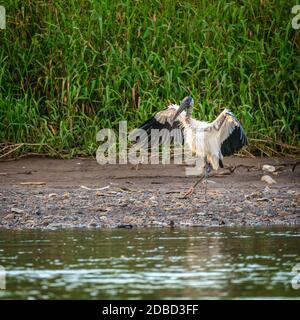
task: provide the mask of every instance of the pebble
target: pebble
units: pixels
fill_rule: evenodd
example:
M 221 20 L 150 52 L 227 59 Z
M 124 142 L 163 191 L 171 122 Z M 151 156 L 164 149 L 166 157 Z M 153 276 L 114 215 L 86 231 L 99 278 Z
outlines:
M 58 196 L 57 193 L 51 193 L 47 196 L 49 196 L 49 198 L 56 197 Z
M 210 187 L 208 201 L 204 203 L 204 192 L 200 187 L 190 199 L 180 199 L 181 194 L 164 192 L 156 189 L 146 189 L 133 193 L 128 196 L 128 192 L 119 192 L 113 197 L 109 196 L 97 197 L 95 192 L 73 188 L 60 189 L 45 187 L 43 191 L 43 196 L 36 196 L 38 192 L 31 189 L 11 188 L 1 190 L 2 196 L 7 200 L 1 202 L 0 223 L 2 228 L 18 229 L 41 228 L 39 229 L 94 228 L 103 227 L 107 228 L 158 227 L 175 228 L 195 226 L 199 227 L 224 226 L 279 224 L 283 225 L 290 224 L 300 224 L 299 213 L 299 201 L 297 197 L 299 193 L 297 187 L 290 184 L 288 188 L 284 187 L 253 185 L 250 189 L 232 184 L 225 187 Z M 53 202 L 51 194 L 56 194 Z M 172 191 L 171 186 L 167 191 Z
M 261 181 L 265 182 L 270 185 L 271 184 L 275 184 L 277 183 L 273 178 L 268 175 L 265 175 L 261 177 Z
M 12 220 L 16 217 L 15 216 L 12 212 L 12 214 L 8 214 L 3 218 L 6 220 Z
M 250 194 L 245 196 L 246 199 L 251 199 L 252 198 L 259 197 L 261 195 L 260 192 L 254 192 Z
M 256 201 L 259 202 L 266 202 L 271 200 L 267 198 L 266 198 L 257 198 Z
M 272 172 L 270 173 L 275 172 L 276 168 L 275 167 L 271 165 L 265 164 L 264 166 L 263 164 L 262 170 L 266 172 Z
M 15 208 L 11 208 L 11 212 L 18 214 L 23 214 L 24 212 L 24 210 L 23 209 Z
M 207 215 L 206 214 L 205 212 L 197 212 L 196 215 L 203 216 Z

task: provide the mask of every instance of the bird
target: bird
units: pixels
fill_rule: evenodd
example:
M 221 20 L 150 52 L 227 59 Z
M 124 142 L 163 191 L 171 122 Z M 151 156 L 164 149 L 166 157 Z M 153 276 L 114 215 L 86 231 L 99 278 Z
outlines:
M 146 131 L 148 138 L 151 138 L 151 129 L 158 129 L 160 130 L 165 129 L 169 130 L 180 129 L 183 134 L 184 142 L 186 142 L 191 151 L 200 159 L 202 164 L 200 168 L 200 178 L 188 190 L 182 198 L 187 198 L 193 194 L 197 185 L 205 178 L 205 198 L 206 200 L 207 179 L 209 173 L 213 170 L 217 170 L 224 167 L 223 162 L 223 158 L 234 154 L 248 144 L 248 139 L 242 126 L 235 115 L 230 110 L 225 109 L 219 114 L 215 120 L 211 122 L 201 121 L 192 117 L 194 102 L 192 96 L 186 96 L 182 101 L 180 105 L 172 104 L 165 109 L 156 113 L 140 126 L 139 128 Z

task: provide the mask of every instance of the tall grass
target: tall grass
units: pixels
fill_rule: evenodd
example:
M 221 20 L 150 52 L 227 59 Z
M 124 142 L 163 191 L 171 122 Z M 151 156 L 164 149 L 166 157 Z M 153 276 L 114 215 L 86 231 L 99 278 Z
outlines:
M 299 44 L 300 30 L 293 30 L 291 24 L 291 8 L 298 1 L 272 0 L 220 1 L 213 0 L 183 1 L 168 0 L 156 1 L 75 0 L 63 1 L 6 0 L 2 5 L 6 6 L 7 18 L 7 29 L 0 32 L 0 141 L 6 143 L 28 142 L 49 145 L 59 152 L 67 151 L 69 155 L 93 155 L 97 147 L 95 137 L 98 130 L 103 127 L 117 127 L 118 120 L 128 120 L 130 129 L 137 126 L 154 112 L 165 107 L 168 102 L 178 102 L 188 93 L 192 94 L 196 102 L 194 116 L 211 121 L 224 107 L 230 108 L 240 118 L 250 139 L 251 151 L 271 155 L 277 152 L 299 152 L 300 93 L 300 65 Z

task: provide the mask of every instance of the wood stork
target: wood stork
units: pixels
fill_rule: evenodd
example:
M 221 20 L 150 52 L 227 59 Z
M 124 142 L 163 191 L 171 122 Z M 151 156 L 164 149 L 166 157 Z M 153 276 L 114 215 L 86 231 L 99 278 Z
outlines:
M 225 108 L 218 117 L 212 122 L 200 121 L 192 117 L 194 101 L 191 96 L 187 96 L 182 101 L 180 106 L 172 104 L 168 108 L 157 113 L 139 127 L 145 130 L 149 136 L 151 133 L 151 129 L 166 129 L 170 130 L 180 128 L 187 144 L 193 153 L 202 160 L 203 165 L 200 170 L 201 178 L 185 193 L 184 197 L 190 196 L 194 191 L 196 186 L 205 178 L 207 185 L 207 178 L 210 171 L 219 169 L 219 167 L 223 168 L 223 157 L 232 155 L 244 146 L 248 144 L 248 140 L 242 126 L 233 113 Z M 206 196 L 206 185 L 205 186 L 205 198 Z

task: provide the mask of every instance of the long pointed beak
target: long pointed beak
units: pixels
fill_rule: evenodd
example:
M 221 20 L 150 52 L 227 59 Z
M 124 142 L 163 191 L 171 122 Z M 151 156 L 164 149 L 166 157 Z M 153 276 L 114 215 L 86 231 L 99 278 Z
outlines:
M 193 105 L 194 101 L 192 97 L 190 96 L 188 96 L 184 98 L 181 103 L 179 107 L 172 120 L 172 122 L 174 122 L 181 112 L 188 108 L 188 107 Z
M 179 115 L 187 108 L 187 106 L 184 101 L 183 104 L 182 102 L 175 114 L 172 120 L 173 124 L 174 122 Z

